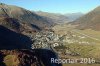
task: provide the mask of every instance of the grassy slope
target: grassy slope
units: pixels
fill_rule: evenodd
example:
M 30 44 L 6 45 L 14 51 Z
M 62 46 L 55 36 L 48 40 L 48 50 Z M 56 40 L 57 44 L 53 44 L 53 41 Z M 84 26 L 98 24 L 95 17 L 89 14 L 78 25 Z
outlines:
M 100 39 L 100 31 L 96 31 L 89 29 L 85 29 L 87 30 L 77 30 L 83 33 L 94 37 Z

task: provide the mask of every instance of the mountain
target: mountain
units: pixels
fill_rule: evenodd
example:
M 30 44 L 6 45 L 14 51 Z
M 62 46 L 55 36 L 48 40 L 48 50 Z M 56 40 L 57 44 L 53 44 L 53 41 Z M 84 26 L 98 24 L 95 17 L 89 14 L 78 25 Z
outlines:
M 69 17 L 67 18 L 71 21 L 70 22 L 75 20 L 83 16 L 84 14 L 80 12 L 76 13 L 71 13 L 63 14 L 67 17 Z
M 93 10 L 85 15 L 81 17 L 70 24 L 78 25 L 77 26 L 77 28 L 82 29 L 87 29 L 100 30 L 100 6 L 99 6 Z
M 65 23 L 69 22 L 68 16 L 67 18 L 65 15 L 55 13 L 51 13 L 39 11 L 36 11 L 38 12 L 34 12 L 40 16 L 44 17 L 45 20 L 46 18 L 49 22 L 58 23 Z
M 27 23 L 33 26 L 30 27 L 36 28 L 37 27 L 41 29 L 47 27 L 51 26 L 51 25 L 47 20 L 40 16 L 30 11 L 23 8 L 11 5 L 3 4 L 5 3 L 0 3 L 0 17 L 13 18 L 17 20 L 18 20 L 19 23 Z

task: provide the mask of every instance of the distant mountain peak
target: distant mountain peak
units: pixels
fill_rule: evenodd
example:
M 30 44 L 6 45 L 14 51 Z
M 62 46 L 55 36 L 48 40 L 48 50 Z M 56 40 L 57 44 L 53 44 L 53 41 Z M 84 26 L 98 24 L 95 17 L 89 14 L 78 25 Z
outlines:
M 80 12 L 75 12 L 77 13 L 68 13 L 64 15 L 66 16 L 71 20 L 69 21 L 73 21 L 83 16 L 84 14 Z

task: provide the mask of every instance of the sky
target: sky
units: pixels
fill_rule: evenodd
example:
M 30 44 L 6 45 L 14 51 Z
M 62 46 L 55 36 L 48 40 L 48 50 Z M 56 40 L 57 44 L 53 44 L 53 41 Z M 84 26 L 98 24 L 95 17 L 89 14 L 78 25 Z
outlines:
M 100 6 L 100 0 L 0 0 L 0 2 L 11 5 L 14 5 L 22 7 L 29 10 L 36 11 L 41 11 L 53 13 L 59 13 L 63 14 L 68 13 L 77 13 L 75 12 L 87 13 L 92 10 L 98 6 Z

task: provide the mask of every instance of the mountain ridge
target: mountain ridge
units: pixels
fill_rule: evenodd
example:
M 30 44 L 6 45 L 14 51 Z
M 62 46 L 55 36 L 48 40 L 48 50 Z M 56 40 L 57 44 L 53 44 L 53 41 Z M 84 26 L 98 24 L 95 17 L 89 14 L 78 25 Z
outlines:
M 94 9 L 85 15 L 81 17 L 73 22 L 69 23 L 72 24 L 77 25 L 77 28 L 82 29 L 87 29 L 100 30 L 100 25 L 99 27 L 100 23 L 100 6 L 98 6 L 98 7 Z
M 28 23 L 33 24 L 41 28 L 45 28 L 45 25 L 47 27 L 51 26 L 49 22 L 45 19 L 38 15 L 30 11 L 23 8 L 11 5 L 7 5 L 2 3 L 0 5 L 0 17 L 6 17 L 18 19 L 20 23 L 25 22 L 23 23 Z
M 43 17 L 49 21 L 49 22 L 58 23 L 65 23 L 69 22 L 68 17 L 65 16 L 65 15 L 54 13 L 45 12 L 41 11 L 37 11 L 33 13 L 39 14 L 38 15 Z

